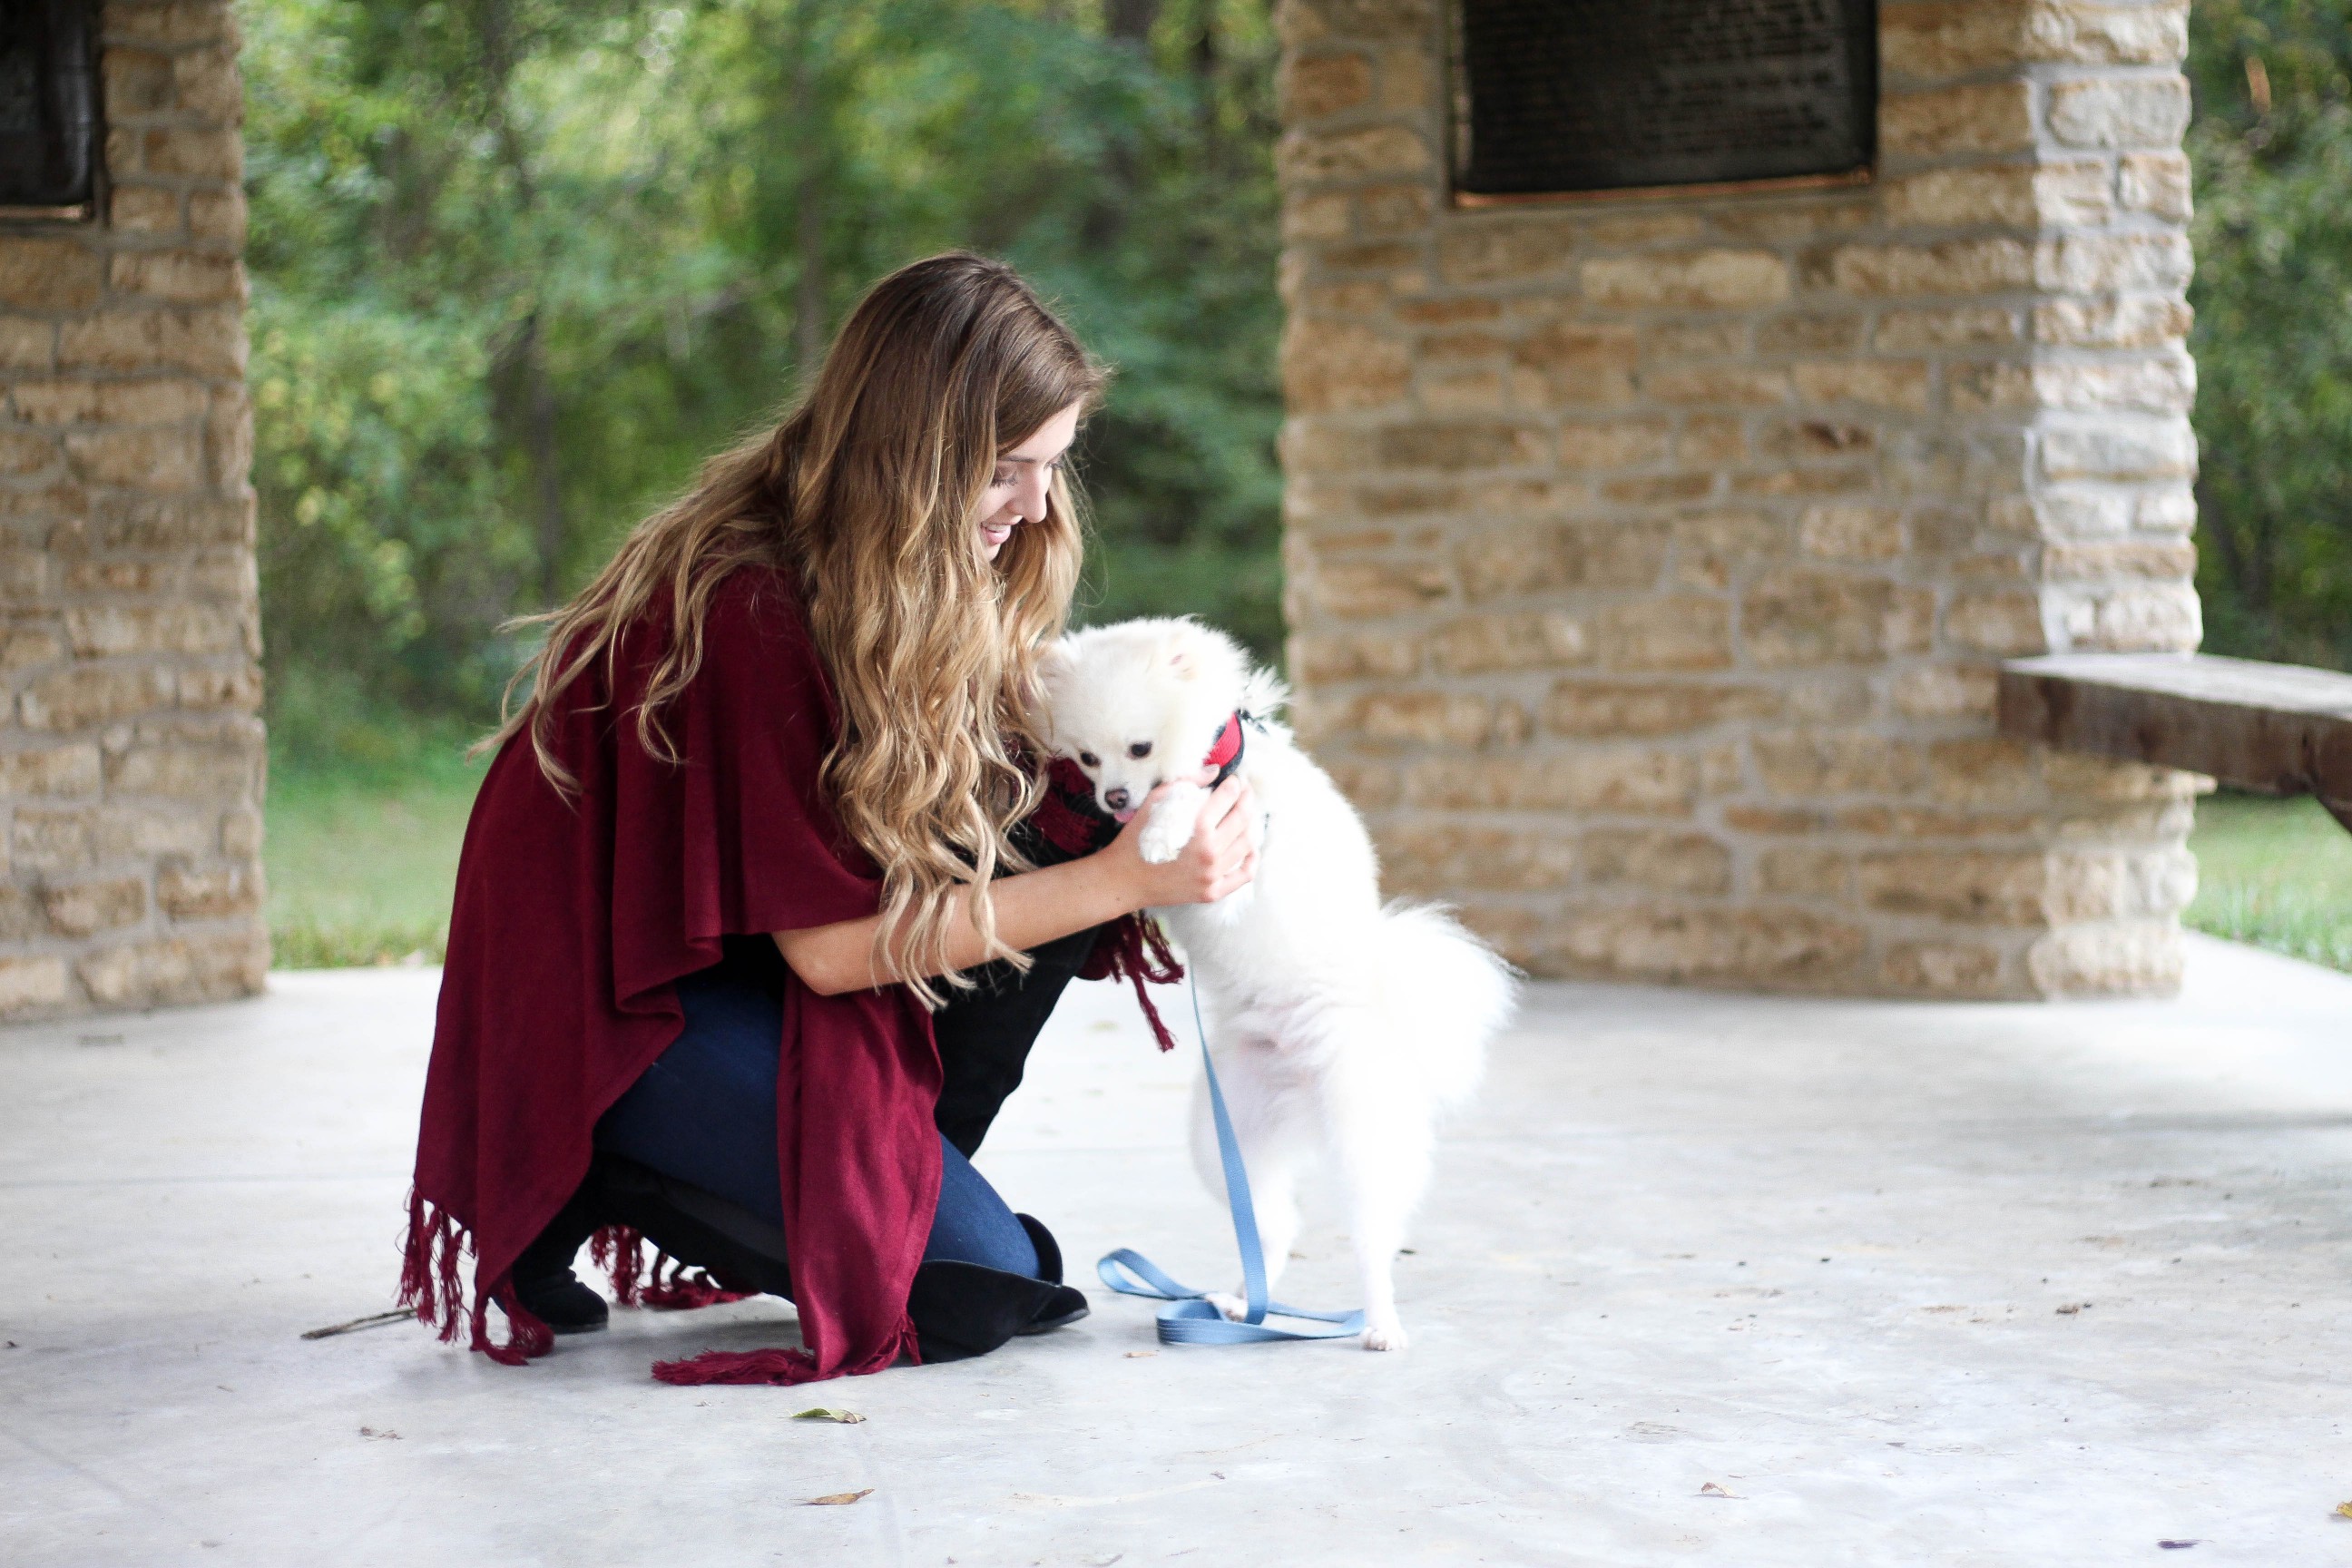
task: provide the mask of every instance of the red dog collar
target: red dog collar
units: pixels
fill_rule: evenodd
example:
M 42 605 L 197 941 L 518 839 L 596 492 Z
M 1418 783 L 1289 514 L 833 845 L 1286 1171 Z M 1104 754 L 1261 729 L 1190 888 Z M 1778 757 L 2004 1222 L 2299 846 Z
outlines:
M 1244 753 L 1244 725 L 1246 715 L 1237 710 L 1225 721 L 1202 765 L 1216 772 L 1209 786 L 1213 788 L 1223 784 L 1238 768 Z

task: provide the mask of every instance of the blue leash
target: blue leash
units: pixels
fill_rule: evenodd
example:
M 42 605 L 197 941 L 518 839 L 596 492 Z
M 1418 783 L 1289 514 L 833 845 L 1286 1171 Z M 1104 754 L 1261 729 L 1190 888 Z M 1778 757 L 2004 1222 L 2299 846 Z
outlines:
M 1163 1344 L 1229 1344 L 1331 1339 L 1360 1333 L 1365 1324 L 1363 1312 L 1331 1313 L 1300 1309 L 1269 1301 L 1263 1253 L 1244 1166 L 1207 1045 L 1196 987 L 1191 987 L 1197 1037 L 1201 1045 L 1225 1184 L 1244 1274 L 1245 1320 L 1229 1321 L 1198 1291 L 1181 1285 L 1136 1251 L 1121 1247 L 1100 1258 L 1097 1272 L 1104 1284 L 1116 1292 L 1167 1301 L 1157 1318 L 1159 1340 Z M 1322 1328 L 1286 1330 L 1264 1321 L 1270 1315 L 1328 1324 Z

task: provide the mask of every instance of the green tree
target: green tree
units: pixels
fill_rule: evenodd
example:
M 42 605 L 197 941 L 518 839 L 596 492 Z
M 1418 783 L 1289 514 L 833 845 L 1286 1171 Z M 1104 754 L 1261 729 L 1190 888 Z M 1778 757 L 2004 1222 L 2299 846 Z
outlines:
M 289 742 L 349 749 L 354 714 L 447 713 L 478 724 L 515 656 L 498 625 L 567 594 L 701 457 L 775 412 L 856 291 L 897 264 L 954 245 L 1006 256 L 1051 293 L 1121 375 L 1081 455 L 1099 524 L 1087 603 L 1097 616 L 1199 610 L 1270 651 L 1279 639 L 1271 85 L 1275 48 L 1263 0 L 246 0 L 257 461 L 272 718 Z
M 2188 140 L 2196 182 L 2193 350 L 2201 381 L 2194 416 L 2201 447 L 2200 580 L 2212 651 L 2352 668 L 2352 7 L 2343 0 L 2201 0 L 2192 8 L 2189 68 L 2198 109 Z

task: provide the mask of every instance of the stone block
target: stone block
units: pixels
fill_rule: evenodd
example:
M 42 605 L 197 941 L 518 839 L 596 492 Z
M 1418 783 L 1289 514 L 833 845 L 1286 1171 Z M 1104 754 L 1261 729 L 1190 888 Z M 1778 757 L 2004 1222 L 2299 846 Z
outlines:
M 1894 360 L 1837 360 L 1799 363 L 1789 372 L 1799 398 L 1813 404 L 1852 404 L 1906 412 L 1924 412 L 1928 405 L 1929 370 L 1923 362 Z
M 53 322 L 0 314 L 0 369 L 46 371 L 56 363 L 57 327 Z
M 1314 605 L 1323 613 L 1352 618 L 1389 616 L 1419 609 L 1447 598 L 1452 587 L 1442 564 L 1421 561 L 1350 561 L 1316 563 L 1302 584 Z
M 259 877 L 244 866 L 195 868 L 177 864 L 167 864 L 158 869 L 156 880 L 156 901 L 175 921 L 207 920 L 250 913 L 260 908 L 262 890 Z
M 47 875 L 76 871 L 89 866 L 95 858 L 96 812 L 88 808 L 57 809 L 30 807 L 19 805 L 10 826 L 9 857 L 17 872 Z
M 1759 890 L 1772 897 L 1841 900 L 1849 898 L 1852 877 L 1849 858 L 1840 851 L 1801 847 L 1780 847 L 1767 849 L 1757 860 Z
M 121 493 L 100 499 L 90 506 L 96 546 L 108 550 L 165 551 L 185 548 L 248 546 L 253 542 L 254 504 L 249 496 L 233 500 L 193 495 L 176 496 Z
M 146 174 L 163 176 L 235 182 L 242 177 L 242 142 L 233 126 L 213 127 L 170 127 L 147 130 L 139 136 L 140 168 Z
M 2054 83 L 2050 91 L 2048 121 L 2053 134 L 2064 145 L 2090 148 L 2177 148 L 2188 122 L 2190 106 L 2188 82 L 2178 74 L 2159 77 L 2100 77 Z
M 1851 245 L 1839 247 L 1829 258 L 1828 281 L 1839 291 L 1863 296 L 1966 295 L 2004 291 L 2026 287 L 2034 280 L 2034 254 L 2023 241 L 2000 237 L 1983 237 L 1920 245 Z
M 181 379 L 149 378 L 131 380 L 19 380 L 6 390 L 18 417 L 31 423 L 51 426 L 87 423 L 115 425 L 148 425 L 186 420 L 200 415 L 208 405 L 207 394 L 200 383 Z
M 1570 666 L 1590 662 L 1594 652 L 1582 622 L 1569 614 L 1557 610 L 1465 616 L 1446 624 L 1431 635 L 1430 648 L 1435 667 L 1443 673 L 1457 675 Z
M 2005 977 L 2002 950 L 1991 945 L 1949 941 L 1915 942 L 1892 943 L 1881 961 L 1880 974 L 1887 988 L 1904 993 L 1958 998 L 2007 996 L 2013 989 Z
M 2191 181 L 2188 158 L 2177 152 L 2127 153 L 2117 161 L 2117 195 L 2125 208 L 2184 224 L 2192 215 Z
M 117 185 L 108 193 L 108 222 L 117 233 L 153 237 L 177 234 L 183 226 L 182 196 L 176 190 L 133 185 Z
M 2034 281 L 2042 288 L 2080 293 L 2138 289 L 2171 290 L 2186 287 L 2193 264 L 2188 236 L 2177 230 L 2157 233 L 2067 235 L 2040 243 L 2034 256 Z
M 242 376 L 247 350 L 240 312 L 235 306 L 136 308 L 110 306 L 82 318 L 63 322 L 58 332 L 58 359 L 67 368 L 142 373 L 170 368 L 225 379 Z
M 1664 542 L 1652 530 L 1622 525 L 1580 524 L 1488 529 L 1467 536 L 1456 545 L 1455 559 L 1465 597 L 1474 602 L 1562 589 L 1636 588 L 1655 584 L 1664 557 Z
M 1560 274 L 1574 255 L 1578 235 L 1573 227 L 1560 219 L 1526 218 L 1506 214 L 1480 214 L 1454 219 L 1441 227 L 1438 241 L 1438 269 L 1448 283 L 1466 285 L 1534 280 Z
M 44 910 L 50 927 L 58 934 L 71 938 L 80 938 L 137 923 L 146 916 L 147 890 L 143 880 L 134 877 L 47 884 L 41 890 Z
M 1381 468 L 1402 469 L 1425 468 L 1449 472 L 1505 468 L 1534 468 L 1548 465 L 1552 442 L 1547 432 L 1535 426 L 1499 421 L 1433 421 L 1387 426 L 1378 433 L 1374 444 Z
M 1748 658 L 1760 668 L 1781 668 L 1843 662 L 1872 661 L 1926 650 L 1932 632 L 1936 597 L 1931 590 L 1878 578 L 1789 568 L 1766 574 L 1742 598 L 1741 641 Z
M 1675 595 L 1612 605 L 1593 616 L 1592 640 L 1601 662 L 1612 669 L 1630 671 L 1701 671 L 1725 668 L 1733 662 L 1729 605 L 1720 597 Z
M 1575 850 L 1570 837 L 1559 831 L 1503 829 L 1433 822 L 1385 829 L 1377 836 L 1385 880 L 1422 896 L 1444 894 L 1454 889 L 1519 892 L 1543 891 L 1568 886 L 1574 876 Z
M 1905 850 L 1865 853 L 1856 863 L 1857 886 L 1864 906 L 1887 914 L 1929 917 L 1962 924 L 2032 925 L 2046 920 L 2051 878 L 2045 857 L 2042 853 L 1982 850 Z
M 1287 184 L 1311 184 L 1425 174 L 1433 167 L 1428 143 L 1417 131 L 1403 125 L 1386 124 L 1343 131 L 1314 132 L 1294 129 L 1282 137 L 1276 150 L 1277 171 Z
M 1371 100 L 1373 83 L 1370 59 L 1360 52 L 1297 55 L 1286 60 L 1277 75 L 1277 101 L 1285 122 L 1318 119 L 1365 105 Z
M 172 57 L 146 49 L 110 45 L 100 52 L 100 72 L 109 121 L 122 122 L 148 115 L 168 113 L 176 106 Z
M 1890 310 L 1879 317 L 1873 341 L 1877 348 L 1893 352 L 2007 344 L 2019 339 L 2018 312 L 2004 306 L 1963 306 L 1928 309 Z
M 37 676 L 21 690 L 17 702 L 19 720 L 27 729 L 55 732 L 73 732 L 171 705 L 173 690 L 169 671 L 149 668 L 67 668 Z
M 1759 776 L 1769 792 L 1780 797 L 1818 801 L 1843 795 L 1900 795 L 1916 792 L 1928 776 L 1926 754 L 1917 743 L 1858 731 L 1798 731 L 1758 734 L 1749 746 Z
M 96 794 L 100 784 L 100 750 L 95 743 L 81 742 L 59 746 L 0 751 L 0 800 L 46 796 L 78 796 Z
M 2044 996 L 2169 995 L 2179 991 L 2186 957 L 2177 922 L 2168 920 L 2141 920 L 2073 925 L 2052 931 L 2038 938 L 2028 950 L 2024 965 L 2034 989 Z
M 245 243 L 247 223 L 247 204 L 240 187 L 231 186 L 221 190 L 194 190 L 188 195 L 188 225 L 191 238 L 197 242 L 231 250 L 241 250 Z
M 186 50 L 172 59 L 173 89 L 181 111 L 215 124 L 236 125 L 242 123 L 244 109 L 242 83 L 234 46 Z
M 2131 584 L 2070 595 L 2062 603 L 2057 617 L 2068 651 L 2142 652 L 2191 651 L 2201 639 L 2201 611 L 2193 585 L 2186 581 L 2168 584 L 2155 583 Z
M 1782 369 L 1733 365 L 1709 365 L 1654 369 L 1641 377 L 1642 389 L 1659 402 L 1682 405 L 1773 406 L 1787 402 L 1791 393 L 1789 373 Z
M 110 798 L 131 795 L 156 796 L 184 801 L 217 803 L 258 797 L 261 774 L 259 759 L 235 746 L 204 746 L 184 738 L 134 747 L 106 761 Z
M 1343 633 L 1320 631 L 1295 634 L 1289 641 L 1289 666 L 1298 679 L 1311 683 L 1342 681 L 1372 678 L 1397 678 L 1419 673 L 1423 651 L 1418 638 L 1397 633 Z
M 1999 153 L 2031 150 L 2034 142 L 2030 84 L 2022 80 L 2007 80 L 1943 88 L 1927 91 L 1887 93 L 1879 106 L 1879 144 L 1883 154 L 1943 156 L 1966 153 Z
M 2162 295 L 2127 295 L 2100 299 L 2056 299 L 2036 303 L 2032 315 L 2035 341 L 2048 344 L 2107 348 L 2143 348 L 2168 345 L 2186 337 L 2193 314 L 2184 300 Z
M 98 303 L 104 283 L 104 262 L 101 253 L 79 238 L 53 238 L 13 234 L 0 248 L 0 306 L 17 310 L 58 312 L 85 310 Z
M 25 1016 L 65 1005 L 68 996 L 68 974 L 63 959 L 53 955 L 15 956 L 0 954 L 0 1017 L 10 1018 Z
M 1470 749 L 1515 743 L 1527 738 L 1528 718 L 1517 703 L 1468 692 L 1399 689 L 1369 693 L 1329 707 L 1317 700 L 1299 712 L 1299 734 L 1311 745 L 1322 740 L 1348 736 L 1378 747 L 1422 745 Z
M 1786 262 L 1768 251 L 1714 249 L 1700 251 L 1596 258 L 1583 262 L 1579 277 L 1586 300 L 1601 308 L 1640 310 L 1664 308 L 1726 310 L 1773 304 L 1788 298 L 1791 289 Z
M 1594 887 L 1633 887 L 1655 892 L 1702 895 L 1728 893 L 1731 887 L 1731 858 L 1722 845 L 1703 834 L 1654 830 L 1601 829 L 1586 833 L 1580 842 L 1585 882 Z
M 1900 555 L 1905 542 L 1901 509 L 1881 504 L 1843 502 L 1810 506 L 1801 514 L 1798 537 L 1801 549 L 1809 556 L 1840 561 L 1885 561 Z
M 1756 348 L 1764 354 L 1803 353 L 1850 351 L 1862 341 L 1864 318 L 1852 313 L 1801 313 L 1768 318 L 1756 328 Z
M 0 479 L 24 479 L 39 475 L 56 467 L 62 454 L 62 447 L 54 438 L 41 433 L 0 428 Z
M 185 428 L 98 428 L 68 430 L 64 440 L 75 476 L 86 483 L 168 492 L 201 487 L 206 477 L 202 444 L 195 432 Z
M 1996 710 L 1998 679 L 1996 670 L 1990 666 L 1932 665 L 1905 671 L 1895 678 L 1890 690 L 1895 710 L 1907 718 L 1937 720 L 1965 718 L 1990 721 Z
M 118 253 L 110 258 L 110 283 L 116 294 L 181 303 L 244 302 L 247 292 L 243 265 L 234 258 L 168 251 Z
M 2057 482 L 2072 479 L 2144 480 L 2195 478 L 2196 454 L 2194 436 L 2185 418 L 2118 420 L 2052 426 L 2040 435 L 2040 465 L 2044 478 Z
M 1945 633 L 1956 646 L 1966 651 L 2008 657 L 2021 657 L 2048 651 L 2039 596 L 2024 590 L 1965 590 L 1954 595 L 1945 611 Z
M 1408 236 L 1424 232 L 1430 226 L 1435 206 L 1430 188 L 1423 184 L 1391 184 L 1359 189 L 1354 195 L 1356 220 L 1362 233 L 1372 236 Z
M 1559 735 L 1603 739 L 1686 733 L 1737 721 L 1769 718 L 1779 714 L 1782 700 L 1779 690 L 1765 685 L 1725 682 L 1601 681 L 1568 679 L 1555 683 L 1544 706 L 1546 729 Z
M 1566 468 L 1612 469 L 1661 461 L 1668 455 L 1672 429 L 1665 419 L 1656 416 L 1599 421 L 1571 421 L 1561 427 L 1559 461 Z
M 1570 973 L 1628 979 L 1722 982 L 1731 980 L 1769 986 L 1824 984 L 1845 973 L 1866 948 L 1866 933 L 1853 923 L 1793 907 L 1682 909 L 1650 904 L 1571 911 L 1538 963 L 1549 960 Z
M 1293 316 L 1283 338 L 1282 364 L 1290 408 L 1310 412 L 1373 408 L 1391 404 L 1402 397 L 1410 376 L 1410 358 L 1404 347 L 1365 326 Z
M 1313 194 L 1287 194 L 1283 204 L 1280 223 L 1281 237 L 1287 245 L 1344 239 L 1351 232 L 1352 199 L 1346 192 L 1327 192 Z
M 249 618 L 238 605 L 185 602 L 158 605 L 107 604 L 74 605 L 66 611 L 65 623 L 70 643 L 79 658 L 96 658 L 141 654 L 202 654 L 248 651 L 247 631 Z

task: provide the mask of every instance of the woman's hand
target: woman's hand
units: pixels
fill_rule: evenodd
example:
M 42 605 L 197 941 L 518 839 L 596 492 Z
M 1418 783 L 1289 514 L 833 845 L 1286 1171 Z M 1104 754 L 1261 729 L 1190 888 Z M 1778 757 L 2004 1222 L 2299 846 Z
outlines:
M 1139 833 L 1171 784 L 1164 784 L 1155 788 L 1112 843 L 1097 855 L 1105 872 L 1116 879 L 1132 910 L 1218 901 L 1254 879 L 1257 857 L 1247 829 L 1257 810 L 1246 782 L 1236 774 L 1207 796 L 1192 837 L 1173 861 L 1157 864 L 1144 860 L 1139 850 Z

